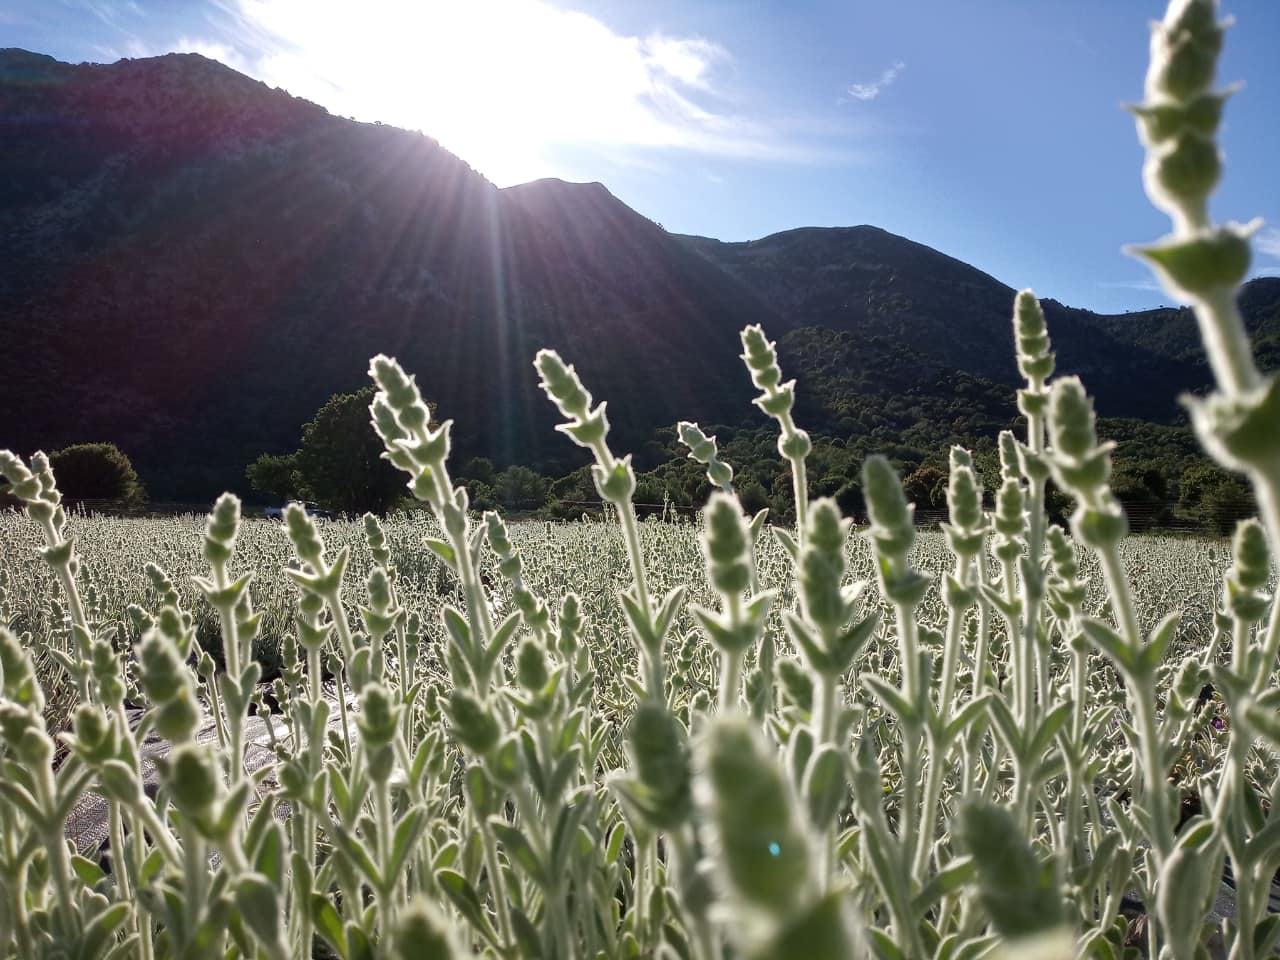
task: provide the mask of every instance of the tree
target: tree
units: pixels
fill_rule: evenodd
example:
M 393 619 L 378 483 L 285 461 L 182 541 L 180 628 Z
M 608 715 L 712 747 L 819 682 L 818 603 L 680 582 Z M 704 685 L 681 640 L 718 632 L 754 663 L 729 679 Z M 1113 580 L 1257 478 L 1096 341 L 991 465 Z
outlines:
M 539 508 L 546 502 L 548 487 L 547 479 L 529 468 L 521 465 L 512 465 L 494 476 L 493 495 L 502 506 L 509 510 L 526 510 Z
M 297 452 L 284 455 L 263 454 L 246 469 L 247 478 L 254 489 L 280 502 L 312 498 L 301 478 L 299 471 Z
M 1256 508 L 1251 489 L 1238 475 L 1226 471 L 1205 459 L 1187 468 L 1180 479 L 1178 509 L 1184 517 L 1198 521 L 1220 534 L 1229 534 L 1237 521 L 1256 514 Z
M 946 493 L 948 477 L 944 471 L 932 465 L 922 465 L 903 480 L 903 488 L 908 501 L 916 504 L 918 509 L 939 509 L 946 506 Z
M 146 500 L 146 492 L 130 460 L 114 443 L 85 443 L 65 447 L 50 454 L 49 459 L 60 492 L 66 500 L 104 500 L 115 501 L 128 508 L 140 507 Z
M 405 478 L 382 457 L 384 445 L 371 426 L 368 408 L 376 391 L 370 385 L 355 394 L 334 394 L 317 412 L 312 421 L 304 426 L 300 448 L 292 454 L 281 456 L 264 455 L 248 468 L 246 476 L 257 491 L 281 499 L 304 497 L 314 500 L 322 507 L 340 513 L 384 512 L 405 495 Z

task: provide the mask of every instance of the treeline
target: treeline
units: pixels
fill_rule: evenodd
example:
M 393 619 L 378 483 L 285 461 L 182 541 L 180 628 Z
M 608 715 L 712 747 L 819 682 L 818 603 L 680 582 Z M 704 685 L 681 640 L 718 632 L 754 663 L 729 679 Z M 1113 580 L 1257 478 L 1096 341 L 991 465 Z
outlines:
M 809 461 L 810 495 L 835 497 L 845 514 L 861 520 L 865 513 L 859 477 L 863 460 L 873 451 L 889 455 L 903 478 L 907 495 L 922 513 L 946 510 L 947 454 L 952 443 L 969 447 L 986 490 L 995 490 L 999 475 L 997 431 L 1017 426 L 997 415 L 997 385 L 966 379 L 948 417 L 933 392 L 874 398 L 844 393 L 837 407 L 823 406 L 821 390 L 805 412 L 818 429 Z M 381 456 L 381 445 L 368 423 L 372 389 L 333 396 L 303 429 L 298 449 L 285 455 L 263 454 L 246 471 L 251 500 L 264 507 L 299 499 L 341 516 L 388 512 L 409 500 L 401 477 Z M 1248 485 L 1205 458 L 1189 428 L 1128 419 L 1102 418 L 1098 432 L 1117 443 L 1112 489 L 1126 506 L 1133 530 L 1194 529 L 1223 534 L 1256 511 Z M 520 464 L 499 466 L 484 456 L 463 460 L 453 474 L 468 490 L 473 508 L 546 519 L 572 519 L 599 512 L 601 503 L 586 465 L 563 474 Z M 717 436 L 722 458 L 734 467 L 736 488 L 747 511 L 767 509 L 776 521 L 792 520 L 791 474 L 777 454 L 775 432 L 764 425 L 708 427 Z M 49 458 L 66 499 L 131 512 L 146 504 L 146 487 L 126 455 L 112 443 L 86 443 L 55 450 Z M 635 502 L 642 513 L 694 514 L 712 493 L 703 466 L 689 459 L 673 428 L 664 428 L 637 452 L 638 478 Z M 1062 523 L 1070 506 L 1066 497 L 1050 489 L 1049 510 Z
M 831 434 L 848 425 L 825 422 L 819 403 L 807 412 L 830 433 L 816 433 L 809 461 L 810 495 L 835 497 L 845 514 L 861 519 L 865 510 L 859 481 L 862 461 L 874 451 L 887 454 L 901 473 L 908 496 L 922 512 L 945 510 L 948 448 L 956 442 L 970 448 L 987 491 L 997 488 L 999 475 L 997 431 L 1016 426 L 995 414 L 999 387 L 984 381 L 968 380 L 959 387 L 952 417 L 939 409 L 920 409 L 940 403 L 931 391 L 901 400 L 851 402 L 846 393 L 837 416 L 864 426 L 847 439 Z M 1190 526 L 1218 533 L 1228 533 L 1236 521 L 1255 512 L 1250 491 L 1241 479 L 1220 469 L 1204 456 L 1189 428 L 1103 417 L 1099 433 L 1117 442 L 1112 488 L 1128 509 L 1135 530 Z M 276 505 L 292 500 L 309 501 L 336 513 L 352 515 L 392 510 L 407 497 L 400 475 L 380 456 L 379 441 L 367 425 L 372 389 L 333 397 L 304 428 L 300 448 L 289 455 L 262 455 L 248 470 L 247 478 L 260 499 Z M 520 463 L 500 467 L 484 456 L 464 460 L 453 473 L 467 488 L 473 508 L 552 519 L 570 519 L 597 512 L 601 504 L 587 465 L 557 476 Z M 778 456 L 774 430 L 762 425 L 714 427 L 723 459 L 735 467 L 735 486 L 746 510 L 768 509 L 772 518 L 789 522 L 792 512 L 791 473 Z M 635 500 L 642 512 L 694 512 L 712 493 L 703 467 L 688 458 L 672 427 L 663 429 L 635 455 L 639 470 Z M 1056 520 L 1063 522 L 1070 502 L 1051 489 L 1048 504 Z

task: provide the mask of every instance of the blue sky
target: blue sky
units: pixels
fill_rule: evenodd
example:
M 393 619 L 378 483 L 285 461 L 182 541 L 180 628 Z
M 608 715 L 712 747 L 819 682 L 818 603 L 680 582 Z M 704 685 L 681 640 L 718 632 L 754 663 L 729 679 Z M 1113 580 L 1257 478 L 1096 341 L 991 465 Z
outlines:
M 1149 21 L 1163 14 L 1162 0 L 794 0 L 652 0 L 361 0 L 12 0 L 0 13 L 0 45 L 24 47 L 74 62 L 198 51 L 344 115 L 424 130 L 502 186 L 542 176 L 602 181 L 621 199 L 670 230 L 744 241 L 796 226 L 874 224 L 937 248 L 1009 283 L 1073 305 L 1115 312 L 1169 302 L 1140 263 L 1120 253 L 1123 244 L 1156 239 L 1169 225 L 1147 202 L 1140 188 L 1141 151 L 1122 103 L 1140 99 Z M 1256 272 L 1280 274 L 1280 62 L 1280 1 L 1228 0 L 1222 10 L 1238 20 L 1229 35 L 1219 80 L 1247 84 L 1229 106 L 1223 136 L 1228 175 L 1213 204 L 1217 218 L 1268 221 L 1256 244 Z

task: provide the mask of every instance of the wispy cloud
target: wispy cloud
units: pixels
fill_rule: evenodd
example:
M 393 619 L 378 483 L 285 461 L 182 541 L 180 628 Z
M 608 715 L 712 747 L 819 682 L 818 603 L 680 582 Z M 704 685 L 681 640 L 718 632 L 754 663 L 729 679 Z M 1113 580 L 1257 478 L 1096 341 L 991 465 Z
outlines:
M 882 72 L 876 81 L 869 83 L 854 83 L 847 88 L 846 92 L 850 97 L 863 102 L 875 100 L 884 90 L 895 82 L 906 67 L 905 62 L 897 61 Z
M 123 21 L 131 17 L 144 17 L 145 13 L 135 0 L 75 0 L 69 4 L 68 0 L 63 0 L 64 4 L 89 12 L 103 23 L 111 27 L 119 27 Z
M 1264 276 L 1271 277 L 1280 276 L 1280 228 L 1270 227 L 1260 231 L 1253 239 L 1254 252 L 1264 258 L 1264 262 L 1255 264 L 1251 275 L 1255 277 Z
M 1254 246 L 1258 253 L 1280 261 L 1280 228 L 1270 227 L 1259 232 L 1254 239 Z
M 218 0 L 228 23 L 218 31 L 219 40 L 181 37 L 184 48 L 206 53 L 266 82 L 327 106 L 333 113 L 423 130 L 501 185 L 552 174 L 557 153 L 566 148 L 643 151 L 679 150 L 717 156 L 790 163 L 825 163 L 849 158 L 827 138 L 759 114 L 728 88 L 733 58 L 728 50 L 708 38 L 652 33 L 640 37 L 618 32 L 591 15 L 559 8 L 541 0 L 475 0 L 454 4 L 406 4 L 399 0 L 365 0 L 356 11 L 346 0 Z
M 1097 286 L 1113 289 L 1124 289 L 1155 293 L 1165 293 L 1164 289 L 1159 282 L 1151 278 L 1121 281 L 1099 281 Z

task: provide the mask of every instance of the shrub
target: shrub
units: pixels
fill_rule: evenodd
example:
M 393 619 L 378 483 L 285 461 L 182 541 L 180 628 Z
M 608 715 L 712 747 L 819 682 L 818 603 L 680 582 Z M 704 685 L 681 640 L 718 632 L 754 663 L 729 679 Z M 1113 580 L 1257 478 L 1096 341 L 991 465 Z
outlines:
M 114 502 L 128 509 L 140 508 L 146 501 L 146 492 L 130 460 L 114 443 L 82 443 L 59 449 L 50 454 L 49 460 L 58 477 L 63 496 L 70 501 L 97 500 Z

